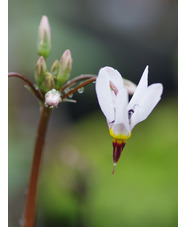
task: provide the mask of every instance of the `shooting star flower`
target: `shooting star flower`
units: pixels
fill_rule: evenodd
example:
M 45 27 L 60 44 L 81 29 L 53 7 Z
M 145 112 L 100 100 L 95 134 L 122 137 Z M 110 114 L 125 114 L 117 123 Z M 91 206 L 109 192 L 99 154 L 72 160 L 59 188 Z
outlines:
M 155 107 L 160 100 L 163 91 L 163 87 L 161 83 L 156 83 L 148 86 L 148 65 L 145 69 L 137 87 L 129 103 L 127 88 L 124 86 L 123 79 L 118 71 L 110 67 L 105 67 L 100 69 L 96 82 L 96 92 L 99 104 L 102 111 L 106 118 L 109 129 L 110 134 L 113 138 L 113 157 L 114 167 L 113 172 L 114 174 L 115 167 L 119 159 L 127 140 L 131 137 L 131 132 L 135 125 L 142 121 L 146 119 Z

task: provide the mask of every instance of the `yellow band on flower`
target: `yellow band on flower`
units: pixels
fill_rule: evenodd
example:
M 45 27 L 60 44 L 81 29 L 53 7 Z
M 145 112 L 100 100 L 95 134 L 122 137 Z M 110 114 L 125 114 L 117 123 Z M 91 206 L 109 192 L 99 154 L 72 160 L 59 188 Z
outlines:
M 110 134 L 113 138 L 114 139 L 113 142 L 115 140 L 124 142 L 131 137 L 131 131 L 129 135 L 120 134 L 116 135 L 115 135 L 112 129 L 109 129 Z

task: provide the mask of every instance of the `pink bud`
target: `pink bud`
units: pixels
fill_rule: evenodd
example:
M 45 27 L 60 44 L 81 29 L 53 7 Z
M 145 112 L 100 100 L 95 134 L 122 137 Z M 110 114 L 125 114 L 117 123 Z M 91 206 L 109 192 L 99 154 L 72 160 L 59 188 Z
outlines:
M 50 52 L 51 46 L 51 31 L 49 23 L 47 16 L 42 16 L 38 31 L 38 51 L 39 55 L 44 57 L 45 58 L 47 57 Z
M 72 67 L 72 61 L 73 61 L 72 59 L 70 50 L 66 50 L 63 54 L 60 61 L 60 69 L 58 75 L 58 79 L 60 82 L 60 84 L 62 84 L 66 82 L 68 80 L 71 73 Z
M 69 49 L 67 49 L 63 54 L 61 58 L 62 70 L 64 71 L 69 70 L 67 71 L 71 72 L 72 64 L 72 60 L 71 53 Z
M 48 41 L 52 40 L 51 39 L 51 31 L 48 19 L 48 17 L 44 15 L 43 17 L 42 15 L 41 21 L 39 27 L 39 37 L 40 41 L 44 40 L 46 34 Z
M 52 89 L 52 90 L 46 93 L 45 96 L 45 105 L 47 106 L 54 107 L 58 107 L 58 105 L 61 101 L 60 92 L 54 89 Z

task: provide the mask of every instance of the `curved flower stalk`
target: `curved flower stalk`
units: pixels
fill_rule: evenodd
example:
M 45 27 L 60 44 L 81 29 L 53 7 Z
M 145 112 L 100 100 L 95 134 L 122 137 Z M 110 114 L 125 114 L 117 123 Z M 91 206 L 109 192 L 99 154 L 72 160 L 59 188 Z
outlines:
M 9 77 L 16 77 L 22 80 L 26 83 L 27 88 L 33 93 L 39 102 L 40 106 L 40 118 L 36 136 L 37 134 L 36 138 L 34 150 L 34 155 L 32 165 L 27 197 L 24 215 L 23 216 L 23 223 L 22 227 L 34 227 L 36 208 L 36 203 L 37 187 L 39 176 L 41 162 L 44 149 L 45 139 L 46 134 L 47 130 L 47 127 L 51 113 L 53 109 L 58 107 L 59 103 L 66 101 L 71 102 L 75 101 L 67 98 L 71 95 L 77 91 L 81 88 L 95 81 L 97 76 L 93 75 L 81 75 L 71 80 L 68 80 L 64 85 L 60 87 L 56 87 L 52 89 L 47 92 L 48 85 L 50 85 L 50 81 L 45 76 L 40 86 L 33 83 L 28 79 L 22 75 L 18 73 L 13 72 L 8 74 Z M 75 87 L 70 87 L 73 85 Z
M 96 82 L 96 90 L 98 101 L 102 111 L 106 118 L 109 129 L 110 134 L 113 138 L 113 157 L 114 167 L 113 172 L 114 174 L 115 167 L 119 159 L 126 142 L 131 136 L 131 132 L 135 125 L 142 121 L 146 119 L 155 107 L 160 100 L 163 90 L 162 84 L 158 83 L 148 86 L 148 65 L 145 69 L 137 87 L 129 103 L 128 93 L 126 88 L 124 85 L 122 77 L 118 71 L 110 67 L 105 67 L 100 69 Z

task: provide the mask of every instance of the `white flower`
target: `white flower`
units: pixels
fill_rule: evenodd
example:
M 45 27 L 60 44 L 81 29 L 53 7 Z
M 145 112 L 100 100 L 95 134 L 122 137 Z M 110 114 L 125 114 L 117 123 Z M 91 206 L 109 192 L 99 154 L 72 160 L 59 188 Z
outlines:
M 163 89 L 162 84 L 158 83 L 148 86 L 148 65 L 144 71 L 139 83 L 129 103 L 127 89 L 124 85 L 122 77 L 118 71 L 110 67 L 105 67 L 100 69 L 96 82 L 96 90 L 98 101 L 102 111 L 105 116 L 107 120 L 108 125 L 110 134 L 113 138 L 113 156 L 114 166 L 115 166 L 120 156 L 127 139 L 131 137 L 131 132 L 135 125 L 142 121 L 146 119 L 160 100 Z

